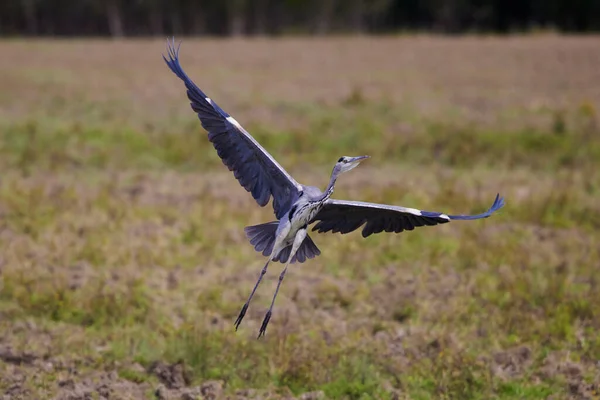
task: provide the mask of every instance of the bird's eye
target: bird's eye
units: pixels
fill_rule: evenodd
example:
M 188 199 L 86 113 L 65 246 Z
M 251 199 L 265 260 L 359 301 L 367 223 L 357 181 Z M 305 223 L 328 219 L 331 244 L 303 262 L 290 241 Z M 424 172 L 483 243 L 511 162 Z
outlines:
M 344 161 L 344 157 L 340 157 L 340 160 L 339 158 L 338 163 Z

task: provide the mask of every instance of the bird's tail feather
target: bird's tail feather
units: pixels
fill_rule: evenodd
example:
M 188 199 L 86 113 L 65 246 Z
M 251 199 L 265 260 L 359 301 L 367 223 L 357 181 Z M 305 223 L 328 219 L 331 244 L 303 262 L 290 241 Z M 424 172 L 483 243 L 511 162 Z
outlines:
M 274 221 L 257 225 L 249 226 L 244 229 L 246 235 L 250 242 L 254 247 L 256 251 L 261 252 L 265 256 L 269 256 L 273 250 L 278 222 Z M 320 255 L 320 251 L 309 236 L 307 235 L 296 253 L 292 259 L 291 263 L 297 262 L 302 263 L 309 259 L 313 258 Z M 279 252 L 272 260 L 284 263 L 288 260 L 292 246 L 291 244 Z
M 311 239 L 309 235 L 307 235 L 295 254 L 290 263 L 293 264 L 297 262 L 302 263 L 306 261 L 307 259 L 311 259 L 321 254 L 320 250 L 318 248 Z M 278 261 L 282 263 L 287 262 L 293 245 L 289 245 L 280 251 L 278 255 L 273 258 L 273 261 Z
M 272 252 L 275 240 L 275 236 L 278 225 L 278 221 L 273 221 L 257 225 L 245 227 L 244 231 L 251 244 L 253 245 L 256 251 L 261 252 L 265 256 L 269 256 Z

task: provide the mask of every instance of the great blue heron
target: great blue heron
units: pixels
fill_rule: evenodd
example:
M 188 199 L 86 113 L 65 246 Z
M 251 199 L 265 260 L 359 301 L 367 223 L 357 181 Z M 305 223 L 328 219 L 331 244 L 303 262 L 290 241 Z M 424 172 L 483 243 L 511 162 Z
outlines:
M 256 250 L 268 258 L 255 285 L 234 324 L 237 330 L 246 313 L 249 304 L 271 261 L 285 263 L 269 308 L 260 327 L 258 338 L 265 334 L 272 312 L 276 297 L 290 263 L 302 263 L 319 255 L 320 251 L 307 233 L 308 225 L 317 222 L 312 231 L 348 234 L 366 224 L 362 230 L 363 237 L 384 231 L 397 233 L 417 227 L 441 224 L 454 220 L 474 220 L 488 217 L 504 205 L 504 200 L 497 195 L 490 209 L 479 215 L 449 215 L 444 213 L 424 211 L 412 208 L 354 201 L 330 199 L 337 179 L 341 174 L 353 169 L 369 156 L 340 157 L 335 164 L 327 187 L 324 192 L 317 187 L 300 184 L 235 120 L 194 84 L 181 67 L 178 56 L 179 47 L 175 48 L 174 40 L 167 45 L 169 59 L 163 57 L 168 66 L 185 84 L 191 107 L 197 114 L 219 156 L 242 186 L 251 194 L 262 208 L 273 198 L 272 204 L 277 221 L 246 227 L 245 234 Z

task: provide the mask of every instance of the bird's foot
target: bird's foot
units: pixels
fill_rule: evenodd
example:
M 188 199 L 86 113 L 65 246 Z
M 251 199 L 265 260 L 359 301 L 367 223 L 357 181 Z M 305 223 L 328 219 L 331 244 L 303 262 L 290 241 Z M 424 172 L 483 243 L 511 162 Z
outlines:
M 241 323 L 245 315 L 248 308 L 248 303 L 245 303 L 240 312 L 234 324 L 235 324 L 235 330 L 237 331 L 239 326 Z
M 266 329 L 272 314 L 272 312 L 270 309 L 266 314 L 261 326 L 258 337 L 258 339 L 262 336 L 264 336 L 266 332 Z

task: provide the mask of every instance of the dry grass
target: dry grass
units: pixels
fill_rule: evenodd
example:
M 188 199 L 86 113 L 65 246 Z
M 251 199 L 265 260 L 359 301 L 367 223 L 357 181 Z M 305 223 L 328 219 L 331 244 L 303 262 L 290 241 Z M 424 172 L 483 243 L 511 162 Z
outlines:
M 273 219 L 269 206 L 261 210 L 221 164 L 188 105 L 184 89 L 160 59 L 163 41 L 7 41 L 0 43 L 0 230 L 2 289 L 0 293 L 0 390 L 12 398 L 130 398 L 229 395 L 279 398 L 321 389 L 330 398 L 556 398 L 593 398 L 600 384 L 600 297 L 597 280 L 600 215 L 600 136 L 596 107 L 600 103 L 598 38 L 552 37 L 495 39 L 415 37 L 411 38 L 221 41 L 184 40 L 180 56 L 185 70 L 214 99 L 247 127 L 302 182 L 325 186 L 332 163 L 341 155 L 369 154 L 374 158 L 340 180 L 335 197 L 384 202 L 454 213 L 475 212 L 488 206 L 498 190 L 507 198 L 507 206 L 491 219 L 426 228 L 398 235 L 312 235 L 324 254 L 311 262 L 292 268 L 285 281 L 265 340 L 254 340 L 279 272 L 275 265 L 260 289 L 239 332 L 233 332 L 233 322 L 264 261 L 245 240 L 242 227 Z

